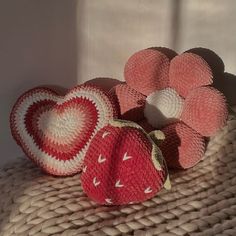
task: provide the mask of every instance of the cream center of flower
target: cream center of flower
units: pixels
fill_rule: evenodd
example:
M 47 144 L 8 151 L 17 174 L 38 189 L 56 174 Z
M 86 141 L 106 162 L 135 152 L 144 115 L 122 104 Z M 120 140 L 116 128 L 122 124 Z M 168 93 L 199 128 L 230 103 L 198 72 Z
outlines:
M 167 88 L 162 90 L 156 91 L 150 94 L 146 99 L 145 107 L 144 110 L 144 114 L 148 121 L 152 126 L 156 128 L 160 128 L 170 123 L 177 121 L 180 117 L 183 109 L 184 99 L 178 95 L 178 94 L 174 89 L 170 88 Z

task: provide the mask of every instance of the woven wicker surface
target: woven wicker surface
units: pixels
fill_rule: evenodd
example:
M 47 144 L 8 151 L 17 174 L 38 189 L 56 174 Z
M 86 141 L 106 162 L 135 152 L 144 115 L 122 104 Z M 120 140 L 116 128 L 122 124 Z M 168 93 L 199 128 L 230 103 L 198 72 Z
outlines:
M 21 159 L 16 163 L 3 169 L 0 176 L 0 235 L 32 235 L 36 236 L 53 235 L 77 235 L 161 235 L 165 236 L 174 235 L 204 235 L 208 236 L 215 235 L 236 235 L 236 118 L 231 117 L 226 126 L 214 137 L 209 142 L 204 161 L 200 162 L 197 166 L 187 171 L 171 174 L 172 186 L 172 191 L 162 190 L 156 197 L 141 204 L 131 205 L 124 207 L 108 207 L 98 206 L 92 202 L 83 194 L 80 184 L 79 175 L 63 178 L 48 176 L 43 173 L 26 159 Z

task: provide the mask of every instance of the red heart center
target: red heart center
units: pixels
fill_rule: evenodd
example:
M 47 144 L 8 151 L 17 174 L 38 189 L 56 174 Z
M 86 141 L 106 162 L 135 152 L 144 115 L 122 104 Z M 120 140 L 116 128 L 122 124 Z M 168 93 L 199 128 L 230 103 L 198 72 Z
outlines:
M 44 152 L 59 160 L 71 160 L 80 150 L 84 148 L 95 129 L 98 121 L 98 112 L 94 104 L 88 99 L 80 97 L 81 98 L 74 98 L 61 104 L 58 104 L 54 101 L 48 100 L 38 101 L 30 106 L 26 115 L 24 123 L 28 133 L 31 135 L 34 141 L 42 150 Z

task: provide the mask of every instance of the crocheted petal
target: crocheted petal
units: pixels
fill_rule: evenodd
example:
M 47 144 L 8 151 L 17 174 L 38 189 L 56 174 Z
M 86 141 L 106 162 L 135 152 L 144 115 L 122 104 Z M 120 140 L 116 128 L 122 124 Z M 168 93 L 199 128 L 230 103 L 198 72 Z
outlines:
M 193 90 L 191 92 L 186 98 L 183 110 L 181 117 L 182 120 L 191 127 L 204 136 L 210 136 L 216 133 L 218 129 L 225 125 L 228 114 L 227 106 L 226 104 L 226 100 L 223 94 L 214 88 L 212 87 L 201 87 Z
M 213 80 L 212 79 L 213 75 L 211 69 L 205 60 L 201 57 L 195 54 L 191 53 L 184 53 L 181 55 L 177 56 L 171 61 L 169 74 L 170 82 L 170 86 L 175 89 L 176 89 L 179 94 L 184 97 L 186 97 L 191 90 L 198 87 L 212 84 Z
M 134 121 L 138 121 L 143 119 L 144 117 L 143 111 L 146 97 L 142 94 L 133 89 L 126 84 L 125 83 L 117 85 L 109 92 L 113 94 L 114 94 L 117 99 L 120 108 L 121 118 Z
M 137 91 L 145 95 L 149 95 L 153 91 L 162 89 L 168 87 L 169 82 L 168 75 L 170 60 L 166 55 L 155 49 L 146 49 L 138 52 L 131 56 L 128 60 L 125 66 L 124 73 L 125 79 L 128 85 L 133 88 Z
M 168 167 L 176 169 L 186 169 L 192 167 L 198 163 L 202 158 L 204 153 L 205 147 L 205 141 L 203 137 L 195 131 L 186 125 L 182 122 L 178 122 L 167 126 L 162 130 L 165 135 L 165 140 L 160 144 L 160 148 L 166 161 Z

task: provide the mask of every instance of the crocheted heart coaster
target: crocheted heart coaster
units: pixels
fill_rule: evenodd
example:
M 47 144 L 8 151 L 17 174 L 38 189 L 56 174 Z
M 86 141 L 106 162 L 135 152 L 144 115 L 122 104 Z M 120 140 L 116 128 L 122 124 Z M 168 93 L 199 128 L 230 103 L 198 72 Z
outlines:
M 197 49 L 187 51 L 179 55 L 168 49 L 158 48 L 149 48 L 137 52 L 130 57 L 127 62 L 124 69 L 124 75 L 126 83 L 114 87 L 120 106 L 121 115 L 133 114 L 125 119 L 136 121 L 147 130 L 157 129 L 161 129 L 166 134 L 166 139 L 160 147 L 166 159 L 168 167 L 184 169 L 192 167 L 202 159 L 204 153 L 205 137 L 209 137 L 213 135 L 221 128 L 225 125 L 228 115 L 226 100 L 223 94 L 211 86 L 213 82 L 215 74 L 215 69 L 210 66 L 203 56 L 197 54 Z M 220 70 L 224 69 L 220 66 Z
M 139 126 L 133 122 L 116 120 L 110 122 L 110 124 L 102 128 L 94 137 L 85 156 L 84 163 L 83 172 L 81 176 L 81 181 L 84 192 L 92 199 L 99 204 L 112 205 L 119 205 L 137 203 L 141 202 L 153 197 L 164 186 L 169 189 L 170 185 L 167 169 L 161 153 L 159 149 L 152 139 L 163 139 L 163 133 L 158 131 L 149 135 Z
M 108 123 L 109 120 L 117 117 L 117 111 L 113 101 L 104 91 L 91 85 L 81 85 L 70 90 L 64 97 L 60 96 L 54 91 L 47 88 L 35 88 L 28 91 L 19 98 L 13 108 L 10 119 L 11 130 L 14 138 L 26 154 L 29 157 L 39 165 L 42 169 L 48 173 L 61 176 L 66 175 L 71 175 L 80 171 L 83 159 L 89 144 L 92 138 L 98 130 Z

